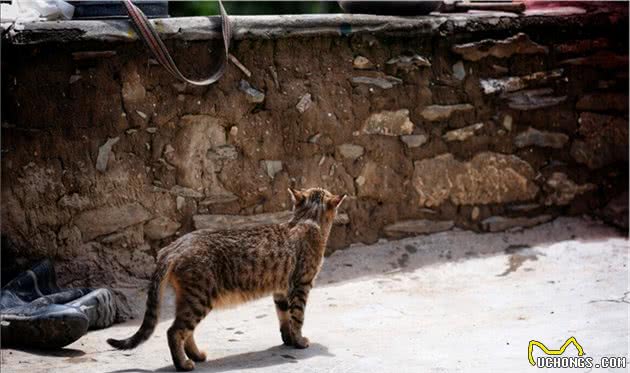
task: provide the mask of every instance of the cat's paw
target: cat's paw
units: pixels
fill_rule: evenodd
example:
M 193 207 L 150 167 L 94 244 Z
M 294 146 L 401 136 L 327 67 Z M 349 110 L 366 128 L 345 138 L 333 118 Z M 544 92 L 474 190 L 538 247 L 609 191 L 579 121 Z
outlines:
M 179 371 L 190 371 L 194 370 L 195 366 L 194 362 L 191 360 L 186 360 L 181 364 L 176 364 L 176 369 Z
M 304 349 L 309 347 L 310 343 L 309 339 L 305 337 L 298 337 L 294 342 L 294 347 L 298 349 Z
M 205 352 L 201 351 L 199 351 L 195 354 L 190 354 L 189 356 L 193 361 L 198 362 L 202 362 L 206 361 L 207 356 Z
M 281 328 L 280 330 L 283 343 L 288 346 L 290 346 L 294 344 L 294 343 L 290 330 L 287 328 Z

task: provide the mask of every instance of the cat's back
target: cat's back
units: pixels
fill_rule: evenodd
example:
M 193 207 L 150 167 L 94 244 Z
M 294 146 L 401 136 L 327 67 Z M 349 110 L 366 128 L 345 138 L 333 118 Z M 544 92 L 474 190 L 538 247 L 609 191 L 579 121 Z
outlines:
M 181 237 L 160 251 L 160 256 L 169 257 L 172 259 L 179 257 L 188 257 L 200 259 L 203 257 L 219 255 L 251 254 L 263 250 L 275 250 L 284 249 L 284 243 L 287 242 L 290 233 L 286 224 L 274 224 L 240 229 L 227 229 L 219 231 L 203 229 L 191 232 Z

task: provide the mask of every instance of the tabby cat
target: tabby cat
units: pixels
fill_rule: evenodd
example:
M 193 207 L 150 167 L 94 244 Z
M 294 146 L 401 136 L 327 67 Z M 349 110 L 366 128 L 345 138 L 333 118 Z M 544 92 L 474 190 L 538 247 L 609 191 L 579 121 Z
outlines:
M 156 327 L 162 289 L 167 282 L 174 288 L 176 296 L 176 314 L 173 324 L 167 331 L 168 343 L 176 369 L 187 371 L 194 369 L 194 361 L 200 362 L 206 360 L 206 355 L 198 349 L 193 334 L 195 327 L 213 309 L 224 308 L 272 294 L 280 324 L 280 330 L 283 343 L 298 348 L 308 348 L 309 340 L 301 334 L 307 297 L 321 266 L 328 237 L 338 208 L 346 196 L 334 195 L 320 187 L 304 190 L 289 189 L 293 202 L 293 215 L 288 223 L 269 225 L 246 229 L 215 232 L 204 230 L 195 231 L 183 236 L 158 252 L 157 266 L 149 288 L 145 315 L 140 329 L 130 338 L 122 340 L 108 339 L 109 344 L 118 349 L 132 349 L 148 339 Z

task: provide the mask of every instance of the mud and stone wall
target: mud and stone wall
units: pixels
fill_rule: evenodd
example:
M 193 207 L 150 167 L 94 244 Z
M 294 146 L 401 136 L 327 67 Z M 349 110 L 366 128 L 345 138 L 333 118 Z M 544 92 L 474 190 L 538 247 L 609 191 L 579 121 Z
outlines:
M 248 76 L 233 64 L 217 85 L 199 88 L 177 82 L 149 57 L 140 42 L 102 40 L 80 31 L 59 34 L 57 29 L 6 32 L 2 42 L 2 256 L 4 269 L 21 268 L 42 257 L 55 259 L 63 284 L 132 288 L 151 275 L 157 250 L 174 239 L 197 228 L 221 229 L 284 221 L 290 204 L 286 189 L 318 186 L 349 195 L 330 236 L 329 251 L 355 243 L 458 228 L 480 231 L 497 231 L 539 224 L 560 215 L 598 212 L 628 188 L 628 10 L 581 14 L 514 17 L 508 14 L 419 18 L 415 20 L 378 17 L 388 27 L 349 27 L 342 18 L 324 21 L 326 32 L 281 33 L 281 27 L 250 33 L 242 29 L 230 52 L 252 73 Z M 221 50 L 215 36 L 179 38 L 174 34 L 167 43 L 185 73 L 202 77 L 214 59 L 208 50 Z

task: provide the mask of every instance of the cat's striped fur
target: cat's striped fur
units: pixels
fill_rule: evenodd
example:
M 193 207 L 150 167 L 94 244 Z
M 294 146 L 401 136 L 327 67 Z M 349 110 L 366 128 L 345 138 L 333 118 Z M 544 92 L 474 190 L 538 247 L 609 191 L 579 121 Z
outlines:
M 132 349 L 148 339 L 154 330 L 157 323 L 162 288 L 167 283 L 173 286 L 176 296 L 176 314 L 174 322 L 168 330 L 168 342 L 174 364 L 178 370 L 194 370 L 194 361 L 204 361 L 207 356 L 197 348 L 193 335 L 194 329 L 210 310 L 227 307 L 272 294 L 280 323 L 281 336 L 284 343 L 299 348 L 307 348 L 310 342 L 301 334 L 307 297 L 321 266 L 327 241 L 337 209 L 345 197 L 334 195 L 324 189 L 313 188 L 306 190 L 289 189 L 294 203 L 293 216 L 288 223 L 265 226 L 249 229 L 214 232 L 199 230 L 183 236 L 159 252 L 156 269 L 149 288 L 146 311 L 141 327 L 133 336 L 124 340 L 109 339 L 108 343 L 117 349 Z

